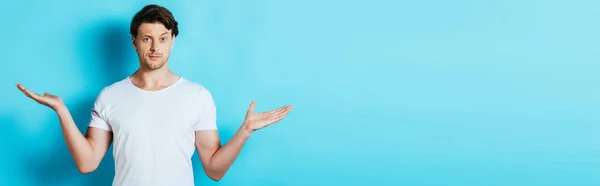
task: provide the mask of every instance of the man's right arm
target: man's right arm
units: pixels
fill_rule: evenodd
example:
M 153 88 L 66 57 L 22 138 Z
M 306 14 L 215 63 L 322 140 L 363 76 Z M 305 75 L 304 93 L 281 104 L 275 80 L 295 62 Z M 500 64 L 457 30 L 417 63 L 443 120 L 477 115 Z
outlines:
M 81 133 L 77 127 L 69 111 L 62 101 L 60 97 L 46 93 L 42 95 L 32 92 L 27 89 L 21 84 L 16 84 L 17 88 L 21 91 L 28 97 L 41 104 L 47 106 L 55 111 L 58 115 L 65 140 L 68 148 L 80 173 L 85 174 L 89 173 L 95 170 L 106 153 L 112 141 L 112 132 L 92 127 L 88 127 L 86 137 Z
M 65 141 L 70 152 L 80 173 L 85 174 L 92 172 L 98 167 L 102 159 L 105 155 L 112 141 L 112 132 L 92 127 L 88 127 L 87 131 L 85 136 L 80 132 L 72 118 L 71 114 L 67 108 L 63 106 L 62 108 L 56 109 L 56 111 L 60 120 L 62 130 Z

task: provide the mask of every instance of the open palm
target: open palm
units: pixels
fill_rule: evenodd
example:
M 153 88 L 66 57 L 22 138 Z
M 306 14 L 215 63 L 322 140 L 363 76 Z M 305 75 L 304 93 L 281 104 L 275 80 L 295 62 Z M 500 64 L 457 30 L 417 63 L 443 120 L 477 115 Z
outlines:
M 34 93 L 27 89 L 22 85 L 20 84 L 16 84 L 17 88 L 21 91 L 28 97 L 39 103 L 47 106 L 55 110 L 62 105 L 63 105 L 62 99 L 60 97 L 47 93 L 43 94 L 45 95 L 39 95 L 41 94 Z
M 244 121 L 252 131 L 258 130 L 277 122 L 286 117 L 287 114 L 292 110 L 292 106 L 283 106 L 279 108 L 270 111 L 264 112 L 255 112 L 254 109 L 256 105 L 255 101 L 252 101 L 252 102 L 249 109 L 248 110 Z

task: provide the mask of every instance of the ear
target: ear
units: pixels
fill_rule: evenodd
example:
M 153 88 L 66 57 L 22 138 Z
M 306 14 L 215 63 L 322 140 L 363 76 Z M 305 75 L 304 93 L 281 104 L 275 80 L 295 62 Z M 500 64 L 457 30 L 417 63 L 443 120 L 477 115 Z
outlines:
M 131 40 L 132 38 L 132 43 L 135 50 L 137 50 L 137 47 L 135 42 L 135 38 L 132 34 Z
M 171 45 L 171 49 L 173 49 L 176 36 L 173 36 L 172 39 Z

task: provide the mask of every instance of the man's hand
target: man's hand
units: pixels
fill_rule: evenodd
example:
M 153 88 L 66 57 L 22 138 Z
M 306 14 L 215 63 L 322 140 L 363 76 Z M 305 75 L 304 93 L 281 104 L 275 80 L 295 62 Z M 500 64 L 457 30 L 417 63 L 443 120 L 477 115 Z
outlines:
M 59 108 L 64 106 L 64 104 L 61 98 L 57 96 L 46 93 L 43 95 L 38 94 L 30 91 L 20 84 L 16 84 L 17 88 L 30 98 L 39 103 L 47 106 L 56 111 Z
M 293 106 L 283 106 L 277 109 L 265 112 L 255 112 L 254 109 L 256 104 L 253 100 L 247 112 L 244 122 L 245 128 L 248 132 L 252 132 L 263 128 L 277 122 L 286 117 L 287 114 L 292 110 Z
M 238 156 L 243 146 L 253 131 L 258 130 L 274 123 L 286 117 L 287 114 L 292 110 L 292 106 L 284 106 L 277 109 L 266 112 L 255 112 L 254 109 L 256 104 L 253 100 L 247 113 L 244 122 L 240 127 L 235 134 L 225 145 L 221 146 L 219 135 L 216 130 L 204 130 L 196 131 L 195 142 L 195 146 L 197 150 L 205 172 L 212 180 L 220 181 Z
M 21 91 L 28 97 L 41 104 L 49 107 L 56 111 L 58 115 L 65 140 L 68 148 L 80 173 L 85 174 L 92 172 L 97 168 L 112 142 L 113 136 L 112 132 L 92 127 L 89 127 L 85 137 L 81 132 L 80 132 L 67 108 L 59 97 L 48 93 L 42 95 L 34 93 L 25 88 L 20 84 L 16 84 L 17 88 Z

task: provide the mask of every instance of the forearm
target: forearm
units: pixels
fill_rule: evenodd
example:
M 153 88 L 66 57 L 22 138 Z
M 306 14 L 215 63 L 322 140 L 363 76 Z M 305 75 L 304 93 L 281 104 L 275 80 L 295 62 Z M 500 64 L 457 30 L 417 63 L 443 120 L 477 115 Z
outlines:
M 66 107 L 62 107 L 56 110 L 56 114 L 57 113 L 60 121 L 61 127 L 66 144 L 73 158 L 78 169 L 82 173 L 88 173 L 94 170 L 96 167 L 93 160 L 93 147 L 90 142 L 81 132 L 77 127 L 69 111 Z
M 217 150 L 210 160 L 210 168 L 208 172 L 213 179 L 215 178 L 218 180 L 223 177 L 223 176 L 237 158 L 241 150 L 245 143 L 252 133 L 251 130 L 247 130 L 244 123 L 238 130 L 232 138 L 224 145 Z

